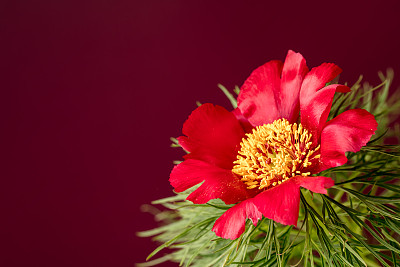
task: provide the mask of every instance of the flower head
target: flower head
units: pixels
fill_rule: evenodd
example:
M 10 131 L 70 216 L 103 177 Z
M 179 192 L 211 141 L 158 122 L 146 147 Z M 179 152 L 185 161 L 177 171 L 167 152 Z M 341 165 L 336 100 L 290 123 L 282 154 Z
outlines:
M 350 92 L 347 86 L 337 84 L 325 85 L 330 82 L 341 72 L 340 68 L 331 63 L 325 63 L 309 71 L 301 54 L 289 51 L 284 63 L 280 61 L 271 61 L 256 69 L 244 83 L 238 97 L 238 108 L 231 112 L 219 106 L 205 104 L 194 110 L 182 127 L 184 136 L 178 138 L 180 145 L 189 152 L 182 163 L 174 167 L 171 173 L 170 182 L 177 192 L 181 192 L 195 185 L 202 183 L 187 199 L 198 205 L 219 198 L 227 204 L 236 204 L 224 213 L 214 224 L 213 231 L 220 237 L 234 239 L 243 234 L 246 219 L 250 218 L 255 226 L 262 216 L 286 225 L 296 225 L 299 216 L 300 186 L 316 193 L 326 194 L 328 189 L 334 185 L 332 178 L 312 175 L 328 168 L 339 166 L 347 162 L 345 151 L 357 152 L 366 144 L 377 129 L 377 124 L 373 115 L 362 109 L 347 110 L 331 120 L 327 121 L 333 98 L 335 92 Z

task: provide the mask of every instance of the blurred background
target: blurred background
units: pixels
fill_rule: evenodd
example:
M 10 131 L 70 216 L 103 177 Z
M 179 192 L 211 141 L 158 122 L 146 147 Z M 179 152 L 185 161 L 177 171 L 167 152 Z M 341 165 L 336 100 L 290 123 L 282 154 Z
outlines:
M 170 0 L 122 1 L 118 0 L 72 1 L 35 1 L 1 0 L 0 5 L 0 63 L 1 189 L 0 266 L 134 266 L 134 262 L 142 262 L 157 245 L 149 240 L 136 237 L 135 232 L 157 226 L 150 214 L 141 212 L 140 205 L 174 194 L 168 180 L 173 160 L 180 159 L 183 153 L 175 148 L 170 148 L 170 136 L 180 136 L 182 124 L 196 106 L 196 101 L 215 103 L 230 109 L 230 103 L 216 86 L 219 82 L 231 90 L 236 85 L 241 86 L 253 69 L 272 59 L 284 60 L 288 48 L 302 53 L 310 68 L 325 62 L 334 62 L 344 70 L 339 80 L 353 84 L 362 73 L 366 81 L 378 84 L 377 72 L 392 66 L 395 73 L 393 90 L 400 86 L 400 1 L 337 1 L 331 2 L 277 1 L 180 1 Z

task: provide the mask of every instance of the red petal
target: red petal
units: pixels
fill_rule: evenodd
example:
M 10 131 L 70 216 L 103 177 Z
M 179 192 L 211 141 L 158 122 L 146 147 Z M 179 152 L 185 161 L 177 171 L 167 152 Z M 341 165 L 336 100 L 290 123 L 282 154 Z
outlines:
M 265 217 L 285 225 L 296 225 L 298 220 L 299 210 L 300 195 L 299 186 L 294 179 L 289 179 L 289 180 L 281 184 L 261 193 L 255 197 L 255 204 Z
M 299 94 L 302 82 L 304 78 L 308 71 L 308 66 L 307 68 L 306 62 L 302 55 L 289 50 L 283 66 L 281 82 L 281 105 L 280 109 L 281 117 L 287 119 L 291 123 L 296 122 L 299 114 Z
M 311 191 L 317 193 L 323 194 L 327 194 L 327 189 L 333 186 L 334 182 L 332 178 L 328 177 L 318 176 L 306 176 L 308 177 L 300 176 L 296 176 L 296 177 L 291 178 L 295 180 L 298 185 Z
M 236 118 L 239 122 L 246 133 L 250 133 L 252 131 L 253 127 L 246 117 L 244 117 L 239 108 L 237 108 L 232 111 L 233 115 L 234 114 Z
M 250 218 L 255 226 L 260 219 L 262 214 L 265 217 L 286 225 L 296 225 L 298 220 L 300 195 L 299 186 L 292 178 L 280 185 L 259 194 L 255 197 L 244 201 L 231 208 L 222 215 L 214 224 L 213 231 L 219 236 L 224 238 L 235 239 L 239 237 L 244 231 L 246 218 Z
M 197 204 L 203 204 L 212 199 L 216 199 L 218 198 L 222 200 L 227 204 L 233 204 L 250 197 L 250 191 L 247 190 L 245 184 L 238 179 L 231 171 L 223 169 L 202 161 L 192 159 L 188 159 L 176 166 L 175 166 L 170 175 L 170 182 L 177 192 L 182 192 L 204 181 L 204 183 L 197 189 L 189 195 L 187 199 Z
M 319 90 L 324 87 L 328 82 L 332 81 L 335 77 L 341 73 L 342 69 L 332 63 L 324 63 L 319 66 L 312 69 L 305 77 L 301 87 L 301 97 L 300 101 L 308 100 L 312 96 Z
M 326 121 L 330 111 L 332 104 L 332 102 L 335 91 L 350 91 L 350 88 L 342 85 L 334 84 L 321 89 L 310 96 L 306 99 L 301 99 L 301 121 L 302 125 L 312 133 L 314 142 L 318 144 L 320 133 Z
M 324 63 L 319 66 L 312 69 L 306 76 L 301 87 L 300 96 L 301 124 L 312 133 L 314 143 L 318 143 L 320 132 L 325 122 L 330 110 L 335 91 L 341 92 L 350 91 L 350 90 L 347 86 L 337 85 L 332 85 L 325 87 L 325 85 L 337 76 L 342 71 L 339 67 L 332 63 Z
M 321 135 L 321 160 L 323 167 L 321 170 L 342 165 L 346 163 L 347 159 L 345 155 L 346 151 L 356 152 L 360 150 L 362 146 L 366 145 L 366 144 L 377 129 L 377 123 L 373 115 L 367 111 L 362 109 L 354 109 L 342 113 L 327 123 L 323 129 Z
M 255 226 L 261 218 L 261 214 L 265 217 L 285 225 L 297 225 L 299 213 L 300 195 L 300 186 L 308 189 L 316 193 L 327 194 L 327 188 L 333 187 L 334 183 L 331 178 L 319 176 L 315 177 L 310 177 L 296 176 L 281 184 L 257 195 L 256 197 L 248 199 L 234 206 L 224 213 L 214 224 L 213 231 L 219 236 L 224 238 L 235 239 L 239 237 L 244 231 L 246 218 L 250 218 Z
M 249 78 L 245 82 L 238 97 L 238 106 L 243 115 L 248 119 L 253 126 L 256 126 L 271 123 L 280 117 L 279 107 L 280 105 L 279 101 L 280 97 L 279 95 L 280 91 L 280 78 L 283 65 L 281 61 L 270 61 L 253 71 Z
M 213 227 L 212 231 L 214 231 L 217 236 L 228 239 L 235 239 L 239 237 L 244 232 L 246 220 L 247 218 L 251 219 L 254 225 L 257 225 L 257 223 L 262 217 L 261 213 L 254 204 L 253 201 L 255 199 L 248 199 L 236 205 L 225 212 L 221 217 L 217 219 Z
M 180 137 L 179 142 L 183 148 L 191 153 L 185 156 L 186 159 L 199 159 L 220 167 L 231 170 L 234 162 L 236 159 L 238 149 L 240 149 L 240 142 L 244 136 L 244 132 L 239 122 L 232 113 L 222 107 L 209 104 L 204 104 L 193 111 L 183 126 L 183 133 L 188 137 Z

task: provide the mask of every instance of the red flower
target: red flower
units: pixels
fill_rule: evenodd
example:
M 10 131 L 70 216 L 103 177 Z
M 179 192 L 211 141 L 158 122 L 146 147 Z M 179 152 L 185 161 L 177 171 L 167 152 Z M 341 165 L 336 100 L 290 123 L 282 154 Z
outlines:
M 345 151 L 357 152 L 366 144 L 378 127 L 373 115 L 362 109 L 347 110 L 327 123 L 327 119 L 335 92 L 347 92 L 351 90 L 346 86 L 335 84 L 324 86 L 341 72 L 340 68 L 331 63 L 325 63 L 309 71 L 301 54 L 289 51 L 284 63 L 280 61 L 271 61 L 256 69 L 245 82 L 238 97 L 238 108 L 231 112 L 219 106 L 205 104 L 194 110 L 183 126 L 183 136 L 178 138 L 180 145 L 190 153 L 185 156 L 185 161 L 173 168 L 170 177 L 170 182 L 177 192 L 181 192 L 195 185 L 202 183 L 187 199 L 197 204 L 205 203 L 212 199 L 221 199 L 227 204 L 237 204 L 225 212 L 214 224 L 213 231 L 220 237 L 232 239 L 238 238 L 244 231 L 246 218 L 251 219 L 254 225 L 264 216 L 285 225 L 297 225 L 300 197 L 300 186 L 317 193 L 326 194 L 328 189 L 335 184 L 330 177 L 310 176 L 328 168 L 339 166 L 347 162 Z

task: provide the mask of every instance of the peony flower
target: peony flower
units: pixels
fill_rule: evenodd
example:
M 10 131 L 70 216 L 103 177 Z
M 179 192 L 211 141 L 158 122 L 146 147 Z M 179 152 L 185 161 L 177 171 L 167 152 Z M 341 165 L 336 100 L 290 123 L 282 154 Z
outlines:
M 312 176 L 326 169 L 342 165 L 347 162 L 345 151 L 357 152 L 366 144 L 377 129 L 377 123 L 373 115 L 362 109 L 347 110 L 331 120 L 327 121 L 333 98 L 335 92 L 350 92 L 349 87 L 337 84 L 326 85 L 342 71 L 339 67 L 331 63 L 325 63 L 309 71 L 301 54 L 289 51 L 284 63 L 280 61 L 270 61 L 255 70 L 242 86 L 238 99 L 238 108 L 230 112 L 222 107 L 209 104 L 202 105 L 193 111 L 183 126 L 183 136 L 178 138 L 180 145 L 190 153 L 185 156 L 185 160 L 173 169 L 170 176 L 170 183 L 177 192 L 182 192 L 198 184 L 203 183 L 186 198 L 196 204 L 204 204 L 210 200 L 219 198 L 227 204 L 235 204 L 222 215 L 214 224 L 213 231 L 222 238 L 236 239 L 244 232 L 246 219 L 250 219 L 255 226 L 263 216 L 285 225 L 297 225 L 300 201 L 300 186 L 316 193 L 326 194 L 328 189 L 335 184 L 330 177 Z

